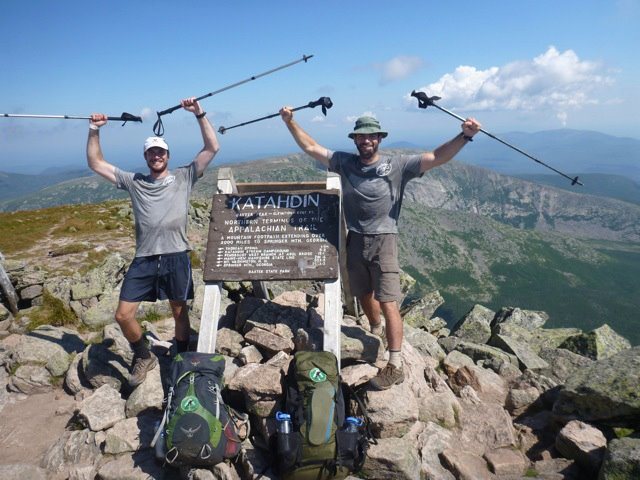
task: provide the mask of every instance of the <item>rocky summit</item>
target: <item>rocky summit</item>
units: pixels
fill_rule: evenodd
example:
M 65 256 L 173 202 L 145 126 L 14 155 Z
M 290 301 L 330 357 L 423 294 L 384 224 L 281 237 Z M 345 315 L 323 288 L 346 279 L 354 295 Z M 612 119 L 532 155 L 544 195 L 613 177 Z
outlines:
M 216 349 L 226 360 L 223 396 L 233 408 L 250 416 L 251 432 L 236 460 L 207 469 L 176 470 L 157 463 L 150 443 L 162 413 L 172 352 L 173 321 L 166 303 L 143 304 L 140 317 L 160 363 L 134 391 L 126 383 L 132 353 L 113 317 L 119 287 L 128 259 L 114 251 L 93 269 L 82 273 L 55 274 L 22 261 L 4 261 L 2 270 L 15 290 L 16 299 L 4 294 L 0 315 L 0 375 L 0 478 L 7 479 L 274 479 L 273 455 L 266 446 L 275 430 L 275 412 L 283 407 L 283 379 L 296 349 L 322 349 L 322 287 L 312 282 L 282 282 L 267 284 L 268 298 L 259 298 L 249 282 L 225 283 Z M 386 362 L 383 341 L 370 333 L 367 318 L 343 315 L 341 333 L 341 376 L 363 399 L 374 439 L 362 471 L 350 478 L 385 479 L 496 479 L 640 479 L 640 351 L 606 324 L 587 332 L 576 328 L 545 328 L 549 315 L 508 305 L 496 311 L 477 304 L 450 328 L 434 314 L 444 301 L 436 290 L 405 305 L 404 382 L 385 391 L 370 390 L 367 383 Z M 193 348 L 196 344 L 204 289 L 203 280 L 196 280 L 197 293 L 191 308 Z

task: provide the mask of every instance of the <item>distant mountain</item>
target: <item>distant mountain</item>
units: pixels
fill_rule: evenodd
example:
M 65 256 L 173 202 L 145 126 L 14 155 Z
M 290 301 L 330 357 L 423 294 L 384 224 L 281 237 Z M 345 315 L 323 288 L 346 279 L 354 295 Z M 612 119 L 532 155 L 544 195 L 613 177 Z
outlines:
M 525 180 L 571 191 L 572 192 L 613 198 L 631 203 L 640 204 L 640 183 L 626 177 L 618 175 L 596 174 L 587 174 L 579 174 L 580 180 L 585 185 L 581 186 L 571 186 L 570 182 L 558 175 L 520 174 L 515 176 Z
M 91 171 L 86 168 L 81 169 L 64 169 L 66 170 L 51 169 L 36 175 L 12 173 L 0 172 L 0 201 L 20 197 L 67 180 L 90 175 Z
M 631 138 L 617 137 L 597 132 L 562 129 L 533 133 L 511 132 L 497 135 L 502 139 L 549 165 L 572 176 L 577 172 L 614 174 L 640 181 L 640 140 Z M 551 173 L 545 167 L 481 133 L 476 136 L 472 145 L 468 145 L 463 152 L 463 161 L 508 174 L 519 174 L 523 173 L 540 174 Z

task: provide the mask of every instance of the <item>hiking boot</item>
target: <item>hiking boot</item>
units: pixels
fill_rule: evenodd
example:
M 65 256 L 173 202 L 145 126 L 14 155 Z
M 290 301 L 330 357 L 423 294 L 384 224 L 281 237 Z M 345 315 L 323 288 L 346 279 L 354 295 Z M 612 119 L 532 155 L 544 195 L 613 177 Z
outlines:
M 377 375 L 368 382 L 376 390 L 385 390 L 395 385 L 401 384 L 404 380 L 404 376 L 402 367 L 398 368 L 391 364 L 387 364 L 383 369 L 379 371 Z
M 157 366 L 158 363 L 157 358 L 152 352 L 149 358 L 142 358 L 140 357 L 134 358 L 134 361 L 129 379 L 129 386 L 134 388 L 141 384 L 145 380 L 147 373 Z

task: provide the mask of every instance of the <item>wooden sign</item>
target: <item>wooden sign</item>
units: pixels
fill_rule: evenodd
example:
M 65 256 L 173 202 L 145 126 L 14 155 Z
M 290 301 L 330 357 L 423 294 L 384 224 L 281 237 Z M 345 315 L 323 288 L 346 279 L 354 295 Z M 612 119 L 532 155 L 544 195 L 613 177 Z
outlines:
M 204 282 L 235 280 L 252 280 L 337 279 L 339 274 L 338 255 L 340 198 L 338 190 L 300 190 L 239 194 L 215 194 L 213 198 L 205 261 Z

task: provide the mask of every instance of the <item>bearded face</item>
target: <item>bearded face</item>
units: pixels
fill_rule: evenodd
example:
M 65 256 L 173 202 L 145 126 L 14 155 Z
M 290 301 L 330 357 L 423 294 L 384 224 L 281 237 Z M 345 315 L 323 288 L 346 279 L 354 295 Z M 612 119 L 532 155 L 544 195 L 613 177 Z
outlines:
M 377 154 L 379 145 L 381 139 L 380 134 L 358 134 L 354 135 L 354 142 L 359 153 L 361 160 L 365 162 L 372 159 Z

